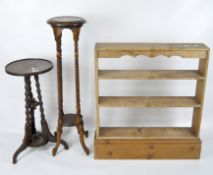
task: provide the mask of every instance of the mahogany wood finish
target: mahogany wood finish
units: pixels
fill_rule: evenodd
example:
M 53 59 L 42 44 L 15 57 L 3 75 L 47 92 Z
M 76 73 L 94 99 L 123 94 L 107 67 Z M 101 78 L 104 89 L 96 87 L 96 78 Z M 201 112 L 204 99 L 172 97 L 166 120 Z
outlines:
M 80 31 L 80 29 L 86 21 L 83 18 L 71 16 L 63 16 L 59 17 L 55 17 L 48 20 L 47 23 L 51 25 L 53 29 L 54 36 L 55 36 L 57 55 L 57 72 L 58 94 L 58 124 L 56 133 L 57 137 L 57 141 L 55 146 L 52 151 L 52 155 L 55 156 L 61 142 L 61 138 L 63 127 L 67 127 L 76 126 L 77 128 L 80 139 L 80 142 L 84 150 L 87 155 L 89 154 L 89 150 L 85 144 L 84 138 L 84 134 L 87 138 L 88 134 L 88 131 L 85 131 L 84 128 L 83 119 L 81 114 L 80 99 L 80 92 L 79 71 L 79 62 L 78 47 L 78 43 Z M 75 62 L 75 79 L 76 101 L 76 114 L 64 114 L 63 107 L 63 97 L 62 64 L 62 51 L 61 46 L 62 30 L 65 29 L 70 29 L 73 33 L 74 44 Z
M 38 75 L 47 72 L 51 70 L 53 66 L 52 63 L 46 60 L 42 59 L 22 59 L 24 60 L 20 60 L 12 62 L 7 65 L 5 69 L 7 73 L 12 75 L 19 76 L 24 76 L 25 88 L 25 111 L 26 118 L 25 131 L 25 135 L 23 141 L 21 145 L 14 154 L 13 157 L 13 163 L 17 163 L 17 158 L 19 154 L 29 146 L 32 147 L 38 147 L 44 145 L 48 142 L 56 142 L 56 137 L 51 134 L 47 123 L 45 118 L 43 105 L 40 86 L 39 79 Z M 36 131 L 35 123 L 34 112 L 37 106 L 39 106 L 41 118 L 41 132 Z M 33 96 L 31 85 L 31 76 L 34 76 L 37 95 L 37 101 Z M 65 141 L 60 142 L 63 144 L 66 149 L 68 146 Z
M 209 56 L 209 49 L 204 43 L 97 43 L 95 49 L 95 68 L 96 90 L 96 124 L 95 147 L 95 158 L 99 159 L 200 159 L 201 141 L 199 136 L 202 114 L 205 88 L 208 64 Z M 136 108 L 153 107 L 157 108 L 162 107 L 192 107 L 194 110 L 192 118 L 192 123 L 191 127 L 161 127 L 163 128 L 151 127 L 145 128 L 141 127 L 137 128 L 123 127 L 104 127 L 100 126 L 99 111 L 101 107 L 130 107 Z M 99 96 L 99 80 L 182 80 L 193 80 L 197 81 L 197 84 L 194 96 Z M 155 57 L 161 55 L 168 57 L 178 56 L 184 59 L 199 59 L 199 64 L 197 70 L 106 70 L 98 68 L 101 58 L 113 58 L 117 59 L 126 55 L 134 56 L 144 55 L 150 57 Z

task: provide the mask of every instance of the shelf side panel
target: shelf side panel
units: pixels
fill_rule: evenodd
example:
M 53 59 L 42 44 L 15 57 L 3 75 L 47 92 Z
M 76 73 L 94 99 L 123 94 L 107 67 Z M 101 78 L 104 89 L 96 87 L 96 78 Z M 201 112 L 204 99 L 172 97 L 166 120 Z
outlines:
M 200 60 L 199 63 L 199 71 L 203 76 L 204 74 L 204 79 L 202 80 L 198 80 L 197 82 L 196 89 L 196 93 L 195 93 L 197 101 L 202 105 L 202 108 L 196 109 L 195 108 L 193 112 L 192 127 L 193 131 L 196 135 L 198 137 L 200 132 L 201 118 L 202 117 L 203 105 L 205 92 L 206 80 L 208 67 L 209 57 L 209 50 L 206 59 Z

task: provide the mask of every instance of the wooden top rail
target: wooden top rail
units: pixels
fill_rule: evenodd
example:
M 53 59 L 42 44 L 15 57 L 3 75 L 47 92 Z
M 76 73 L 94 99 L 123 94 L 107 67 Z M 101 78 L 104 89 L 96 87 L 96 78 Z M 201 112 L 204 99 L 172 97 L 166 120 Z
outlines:
M 126 55 L 135 56 L 144 55 L 150 57 L 155 57 L 161 55 L 168 56 L 166 57 L 175 56 L 179 56 L 185 58 L 196 58 L 205 59 L 207 55 L 209 49 L 205 44 L 201 43 L 96 43 L 96 46 L 95 46 L 97 57 L 102 58 L 118 58 Z

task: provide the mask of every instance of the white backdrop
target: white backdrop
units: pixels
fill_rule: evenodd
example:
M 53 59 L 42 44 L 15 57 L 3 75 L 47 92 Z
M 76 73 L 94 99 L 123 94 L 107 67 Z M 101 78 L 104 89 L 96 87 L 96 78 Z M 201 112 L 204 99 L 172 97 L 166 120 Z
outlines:
M 84 17 L 87 21 L 81 31 L 79 45 L 80 51 L 81 104 L 86 127 L 93 129 L 95 125 L 94 52 L 94 48 L 95 42 L 202 42 L 206 43 L 211 49 L 213 45 L 212 37 L 213 23 L 212 25 L 213 15 L 213 1 L 185 0 L 172 1 L 168 0 L 157 1 L 151 0 L 147 1 L 113 0 L 104 1 L 96 0 L 81 1 L 65 0 L 56 1 L 50 0 L 43 1 L 39 0 L 35 1 L 24 0 L 20 1 L 5 0 L 1 0 L 0 5 L 0 16 L 1 20 L 0 37 L 1 91 L 1 115 L 0 130 L 6 130 L 19 132 L 23 132 L 24 112 L 24 90 L 23 78 L 10 76 L 5 73 L 4 66 L 9 62 L 18 59 L 30 57 L 39 57 L 51 60 L 56 66 L 55 51 L 55 43 L 51 27 L 46 24 L 47 19 L 54 16 L 67 15 L 75 15 Z M 102 124 L 109 125 L 128 125 L 143 124 L 154 125 L 164 123 L 168 125 L 176 123 L 180 125 L 183 124 L 190 124 L 191 120 L 191 110 L 187 109 L 149 109 L 141 110 L 125 109 L 117 110 L 102 110 Z M 194 95 L 194 82 L 187 83 L 179 81 L 169 81 L 163 82 L 145 81 L 141 82 L 135 81 L 119 81 L 113 82 L 115 86 L 110 86 L 110 82 L 101 82 L 101 92 L 104 96 L 108 94 L 121 95 L 176 95 Z M 150 59 L 142 56 L 136 59 L 126 57 L 119 62 L 107 61 L 101 67 L 108 68 L 143 68 L 147 69 L 152 68 L 160 68 L 164 69 L 175 68 L 181 69 L 190 68 L 197 64 L 192 61 L 179 60 L 178 58 L 166 59 L 160 57 L 156 59 Z M 75 112 L 73 56 L 73 48 L 72 33 L 68 30 L 64 30 L 63 37 L 63 44 L 64 92 L 64 104 L 65 112 Z M 55 66 L 53 71 L 40 77 L 45 110 L 48 122 L 52 131 L 56 128 L 57 120 L 57 91 Z M 211 92 L 212 80 L 212 63 L 210 55 L 210 60 L 206 93 L 205 104 L 202 127 L 206 127 L 212 120 L 211 100 L 213 96 Z
M 8 63 L 17 59 L 32 57 L 46 58 L 52 61 L 55 67 L 53 71 L 40 76 L 40 80 L 46 117 L 51 130 L 55 130 L 57 123 L 57 98 L 55 46 L 55 42 L 51 28 L 46 22 L 50 17 L 64 15 L 74 15 L 83 17 L 88 21 L 81 30 L 79 46 L 80 48 L 80 72 L 82 112 L 84 116 L 85 128 L 94 129 L 95 125 L 95 103 L 94 68 L 94 48 L 95 42 L 203 42 L 213 49 L 213 0 L 207 0 L 104 0 L 21 0 L 17 1 L 13 0 L 0 0 L 0 6 L 0 78 L 1 82 L 0 91 L 0 131 L 23 132 L 25 118 L 24 103 L 24 89 L 23 78 L 10 76 L 5 73 L 4 66 Z M 104 125 L 151 125 L 189 125 L 191 121 L 191 109 L 146 109 L 144 110 L 122 109 L 120 110 L 106 110 L 102 112 L 104 117 L 102 121 Z M 194 83 L 168 81 L 163 82 L 145 81 L 141 82 L 135 81 L 122 82 L 114 82 L 113 87 L 107 82 L 103 82 L 101 86 L 101 90 L 102 94 L 127 95 L 176 95 L 194 95 Z M 72 33 L 66 29 L 63 33 L 63 58 L 64 80 L 64 104 L 65 112 L 74 112 L 75 107 L 73 69 L 73 50 Z M 197 64 L 190 60 L 185 62 L 176 58 L 168 59 L 161 57 L 151 60 L 143 56 L 136 59 L 126 57 L 119 63 L 114 64 L 112 61 L 108 61 L 102 66 L 122 68 L 151 68 L 158 69 L 175 68 L 182 69 L 192 67 Z M 212 103 L 213 95 L 211 87 L 213 86 L 212 52 L 211 52 L 209 67 L 203 117 L 202 130 L 201 134 L 207 139 L 212 139 L 212 128 L 211 124 L 213 120 L 212 116 L 213 112 Z

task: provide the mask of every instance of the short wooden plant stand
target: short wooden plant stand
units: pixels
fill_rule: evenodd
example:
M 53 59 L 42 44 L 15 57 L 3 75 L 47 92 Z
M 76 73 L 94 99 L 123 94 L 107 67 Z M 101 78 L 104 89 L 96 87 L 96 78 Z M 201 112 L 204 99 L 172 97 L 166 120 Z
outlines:
M 209 49 L 205 44 L 199 43 L 168 43 L 166 44 L 154 43 L 97 43 L 95 49 L 95 72 L 96 86 L 96 119 L 95 150 L 95 158 L 98 159 L 200 159 L 201 143 L 199 136 L 204 96 L 209 55 Z M 129 107 L 133 108 L 156 107 L 189 107 L 193 108 L 192 122 L 191 127 L 123 127 L 100 127 L 99 112 L 101 107 Z M 111 96 L 99 96 L 99 80 L 117 80 L 115 79 L 126 80 L 196 80 L 196 88 L 194 96 Z M 155 57 L 159 55 L 163 55 L 168 57 L 175 56 L 179 56 L 183 58 L 199 59 L 198 69 L 192 70 L 103 70 L 99 69 L 99 62 L 100 58 L 119 58 L 125 55 L 134 56 L 143 55 L 150 57 Z

